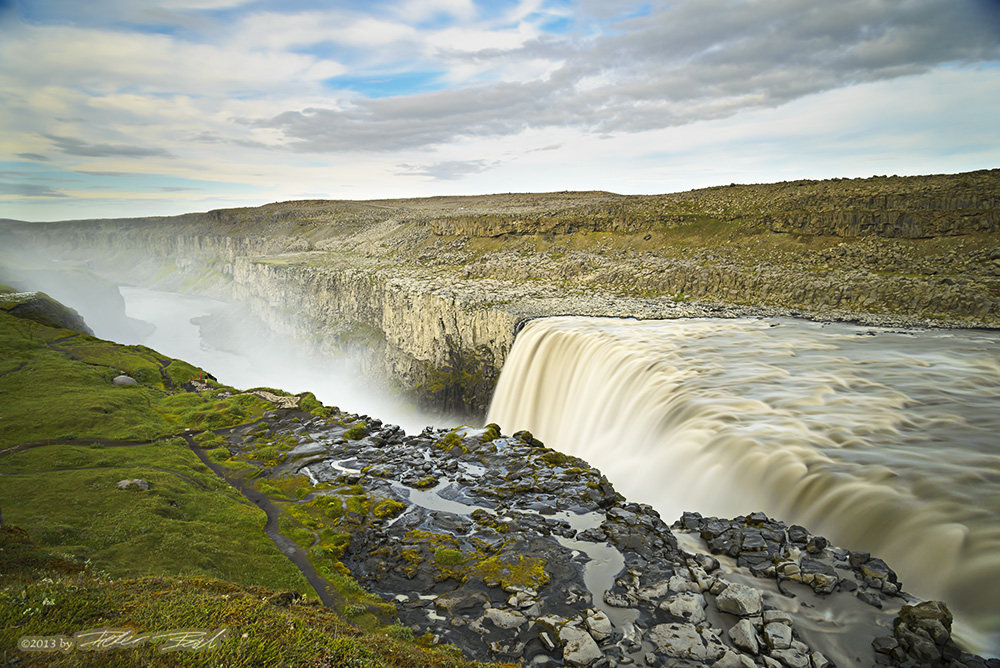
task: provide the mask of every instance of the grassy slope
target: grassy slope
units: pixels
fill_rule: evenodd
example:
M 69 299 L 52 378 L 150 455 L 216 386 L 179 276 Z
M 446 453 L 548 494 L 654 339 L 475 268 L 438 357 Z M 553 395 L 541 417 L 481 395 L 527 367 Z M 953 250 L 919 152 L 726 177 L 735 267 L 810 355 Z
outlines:
M 204 465 L 178 434 L 190 430 L 204 446 L 218 445 L 220 439 L 207 430 L 254 422 L 271 405 L 257 397 L 219 387 L 200 393 L 185 392 L 180 386 L 205 372 L 138 346 L 123 346 L 0 313 L 0 504 L 6 524 L 0 530 L 0 660 L 19 658 L 50 665 L 160 665 L 459 666 L 470 665 L 452 652 L 415 646 L 409 629 L 391 626 L 374 634 L 360 630 L 317 603 L 288 607 L 272 603 L 275 590 L 313 594 L 304 577 L 264 533 L 265 514 Z M 181 652 L 154 658 L 155 648 L 136 648 L 105 653 L 25 654 L 15 647 L 21 636 L 68 634 L 102 626 L 161 631 L 182 628 L 229 628 L 229 638 L 220 648 L 201 654 Z M 364 603 L 372 597 L 340 572 L 329 573 L 338 579 L 336 590 Z M 117 489 L 117 481 L 136 478 L 150 482 L 149 491 Z M 141 381 L 139 385 L 119 388 L 110 381 L 122 371 Z M 228 463 L 235 475 L 256 470 L 244 459 Z M 276 498 L 290 496 L 275 488 Z

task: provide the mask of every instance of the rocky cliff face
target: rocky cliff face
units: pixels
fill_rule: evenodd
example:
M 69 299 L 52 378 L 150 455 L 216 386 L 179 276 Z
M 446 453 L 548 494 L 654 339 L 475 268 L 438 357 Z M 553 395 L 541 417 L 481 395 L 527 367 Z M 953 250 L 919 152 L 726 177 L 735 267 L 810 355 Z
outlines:
M 652 318 L 777 313 L 878 323 L 1000 327 L 999 170 L 947 176 L 896 177 L 720 187 L 669 195 L 627 197 L 608 193 L 564 193 L 353 202 L 305 201 L 163 218 L 66 222 L 17 226 L 13 233 L 120 282 L 193 292 L 236 300 L 294 344 L 363 352 L 369 374 L 446 408 L 482 412 L 521 321 L 534 316 L 573 314 Z

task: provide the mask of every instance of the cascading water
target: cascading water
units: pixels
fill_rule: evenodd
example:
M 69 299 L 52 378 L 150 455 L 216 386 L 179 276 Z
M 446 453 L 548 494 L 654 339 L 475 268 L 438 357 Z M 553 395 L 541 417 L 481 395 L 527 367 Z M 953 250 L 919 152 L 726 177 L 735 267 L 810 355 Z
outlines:
M 956 615 L 956 638 L 974 651 L 995 656 L 1000 648 L 1000 345 L 1000 334 L 962 330 L 902 332 L 783 319 L 639 321 L 598 318 L 552 318 L 530 322 L 519 334 L 501 375 L 488 416 L 508 433 L 527 428 L 549 446 L 584 459 L 601 469 L 629 499 L 653 504 L 668 523 L 686 509 L 728 518 L 760 509 L 778 519 L 804 525 L 841 546 L 882 556 L 899 574 L 906 590 L 921 597 L 945 600 Z

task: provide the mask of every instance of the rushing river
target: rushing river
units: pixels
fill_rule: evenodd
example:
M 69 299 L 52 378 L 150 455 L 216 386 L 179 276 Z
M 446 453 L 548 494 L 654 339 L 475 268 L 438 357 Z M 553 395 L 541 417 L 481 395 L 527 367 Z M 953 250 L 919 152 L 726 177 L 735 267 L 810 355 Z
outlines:
M 1000 643 L 1000 334 L 974 331 L 895 331 L 785 319 L 641 321 L 592 318 L 552 318 L 530 322 L 520 333 L 503 370 L 487 420 L 498 422 L 506 433 L 527 428 L 552 448 L 579 456 L 601 469 L 628 499 L 652 504 L 669 523 L 686 509 L 727 518 L 757 510 L 791 523 L 800 523 L 838 545 L 883 557 L 899 574 L 906 590 L 921 597 L 945 600 L 957 616 L 956 637 L 970 649 L 997 656 Z
M 434 421 L 433 417 L 422 413 L 404 400 L 358 382 L 361 375 L 350 360 L 303 353 L 296 346 L 247 323 L 232 322 L 232 311 L 226 302 L 192 295 L 121 286 L 120 291 L 125 301 L 126 315 L 156 326 L 150 335 L 137 338 L 134 334 L 99 332 L 102 336 L 126 343 L 140 343 L 169 356 L 187 361 L 210 372 L 222 383 L 242 389 L 257 387 L 272 387 L 295 393 L 310 391 L 324 404 L 338 406 L 348 411 L 364 413 L 402 427 L 408 432 L 415 433 Z M 198 321 L 214 317 L 213 329 L 219 329 L 220 322 L 229 335 L 206 337 Z

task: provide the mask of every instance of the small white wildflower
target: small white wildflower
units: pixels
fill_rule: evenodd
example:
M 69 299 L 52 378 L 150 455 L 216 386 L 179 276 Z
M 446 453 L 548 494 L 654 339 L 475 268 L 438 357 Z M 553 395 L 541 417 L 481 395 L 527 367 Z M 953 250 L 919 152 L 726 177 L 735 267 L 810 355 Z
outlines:
M 42 603 L 42 604 L 46 606 L 50 606 L 55 605 L 55 601 L 47 598 L 45 598 Z
M 242 635 L 242 639 L 247 639 L 248 637 L 248 633 L 243 633 Z

